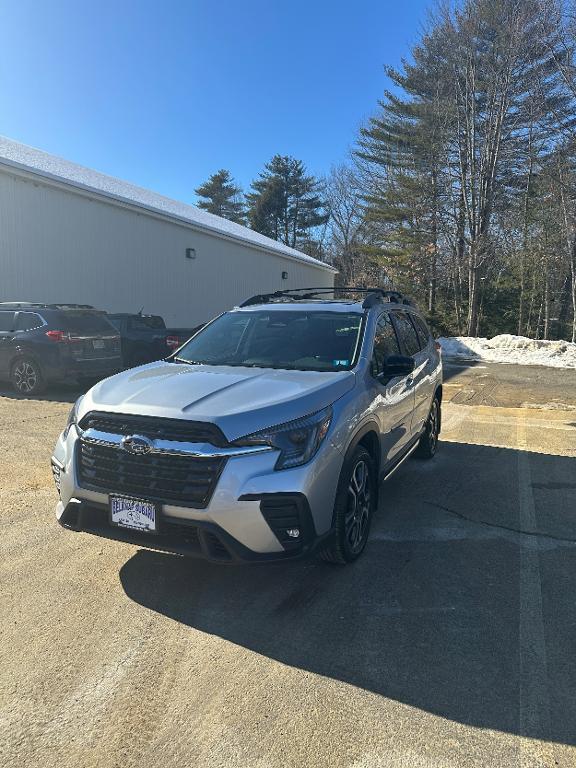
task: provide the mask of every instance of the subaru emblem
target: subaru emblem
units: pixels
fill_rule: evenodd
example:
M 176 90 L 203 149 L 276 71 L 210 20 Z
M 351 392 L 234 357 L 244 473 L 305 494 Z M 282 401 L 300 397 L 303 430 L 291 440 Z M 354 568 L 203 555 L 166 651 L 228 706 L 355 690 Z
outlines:
M 147 437 L 140 435 L 130 435 L 122 438 L 121 447 L 128 452 L 135 455 L 144 455 L 150 453 L 153 448 L 153 442 Z

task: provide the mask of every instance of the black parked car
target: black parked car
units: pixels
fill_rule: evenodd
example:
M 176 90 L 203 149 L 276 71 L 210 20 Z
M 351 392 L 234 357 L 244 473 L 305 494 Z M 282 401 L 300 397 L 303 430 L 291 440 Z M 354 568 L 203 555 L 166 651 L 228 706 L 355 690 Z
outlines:
M 107 320 L 105 314 L 88 305 L 68 304 L 49 304 L 18 302 L 0 303 L 0 379 L 11 380 L 16 390 L 22 394 L 39 394 L 49 382 L 74 380 L 80 383 L 108 376 L 119 371 L 122 367 L 120 340 L 117 330 Z
M 107 318 L 114 326 L 120 334 L 123 362 L 125 367 L 133 367 L 165 358 L 197 332 L 203 326 L 198 326 L 194 328 L 167 328 L 164 320 L 161 316 L 129 313 L 108 313 Z

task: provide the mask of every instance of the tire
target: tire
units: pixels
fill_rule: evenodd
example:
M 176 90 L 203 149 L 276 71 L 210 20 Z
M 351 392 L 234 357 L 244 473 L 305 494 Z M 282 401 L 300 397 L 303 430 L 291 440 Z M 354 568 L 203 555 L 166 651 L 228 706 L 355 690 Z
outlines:
M 334 535 L 330 542 L 319 554 L 322 559 L 331 563 L 342 564 L 351 563 L 361 555 L 367 543 L 372 519 L 376 503 L 377 487 L 375 466 L 370 453 L 362 446 L 357 446 L 346 460 L 340 475 L 334 509 Z
M 14 389 L 20 394 L 26 396 L 33 396 L 41 394 L 45 388 L 45 384 L 40 366 L 33 358 L 27 357 L 21 357 L 14 362 L 11 371 L 11 379 Z
M 438 438 L 440 430 L 441 418 L 441 411 L 439 398 L 435 397 L 431 407 L 430 413 L 423 432 L 414 455 L 423 459 L 430 459 L 434 457 L 436 453 L 438 444 Z

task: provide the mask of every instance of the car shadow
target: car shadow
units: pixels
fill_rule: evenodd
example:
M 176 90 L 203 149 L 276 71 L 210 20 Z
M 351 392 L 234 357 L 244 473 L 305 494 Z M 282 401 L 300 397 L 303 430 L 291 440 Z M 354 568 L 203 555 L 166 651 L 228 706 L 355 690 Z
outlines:
M 572 662 L 576 631 L 576 546 L 576 488 L 567 486 L 576 473 L 576 459 L 474 445 L 443 443 L 434 462 L 409 461 L 382 488 L 381 505 L 366 552 L 358 562 L 342 569 L 314 560 L 281 565 L 226 567 L 141 549 L 123 565 L 119 578 L 127 596 L 139 604 L 194 629 L 214 635 L 288 665 L 339 680 L 459 723 L 576 745 L 575 667 Z M 518 533 L 527 492 L 532 500 L 540 536 Z M 544 659 L 533 653 L 540 625 L 535 625 L 530 600 L 541 593 Z M 541 584 L 526 584 L 521 552 L 535 552 Z M 526 477 L 526 461 L 531 485 L 519 494 L 518 476 Z M 549 700 L 549 709 L 538 711 Z
M 0 384 L 0 397 L 5 397 L 17 400 L 27 400 L 68 403 L 74 403 L 78 397 L 89 389 L 89 384 L 83 387 L 77 384 L 69 384 L 51 385 L 40 395 L 24 395 L 17 392 L 8 384 Z

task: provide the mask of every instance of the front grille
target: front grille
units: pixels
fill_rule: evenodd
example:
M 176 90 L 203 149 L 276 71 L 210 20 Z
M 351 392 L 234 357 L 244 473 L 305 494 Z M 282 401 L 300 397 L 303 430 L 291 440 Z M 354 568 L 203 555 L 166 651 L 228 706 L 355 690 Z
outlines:
M 102 505 L 93 506 L 88 502 L 68 504 L 60 521 L 66 527 L 76 530 L 80 530 L 118 540 L 130 542 L 153 549 L 171 551 L 194 556 L 203 556 L 215 561 L 231 563 L 234 559 L 233 551 L 227 547 L 215 526 L 213 530 L 191 521 L 186 522 L 160 515 L 158 522 L 158 533 L 152 534 L 111 525 L 106 507 Z
M 232 556 L 227 548 L 216 534 L 210 531 L 201 530 L 199 527 L 188 524 L 177 523 L 172 520 L 163 519 L 161 524 L 160 535 L 164 535 L 174 537 L 191 548 L 196 550 L 200 553 L 204 553 L 211 558 L 215 560 L 226 561 L 232 561 Z
M 216 425 L 206 422 L 195 422 L 182 420 L 130 415 L 95 412 L 89 412 L 80 422 L 81 429 L 85 430 L 91 428 L 99 431 L 125 435 L 136 434 L 144 435 L 152 439 L 171 440 L 204 443 L 208 443 L 218 447 L 223 447 L 227 445 L 226 437 Z
M 205 508 L 209 502 L 226 461 L 222 458 L 201 458 L 154 453 L 141 455 L 133 455 L 121 449 L 81 441 L 79 448 L 79 459 L 78 463 L 80 484 L 85 488 L 110 493 L 119 493 L 167 503 L 171 502 L 196 508 Z

